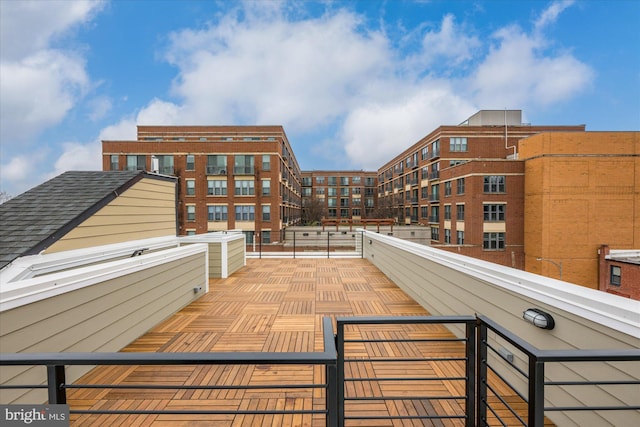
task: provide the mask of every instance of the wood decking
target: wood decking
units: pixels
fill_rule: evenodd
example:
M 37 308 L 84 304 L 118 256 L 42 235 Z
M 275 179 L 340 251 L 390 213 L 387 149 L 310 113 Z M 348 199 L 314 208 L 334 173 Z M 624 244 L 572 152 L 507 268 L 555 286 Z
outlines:
M 367 261 L 360 259 L 250 259 L 245 267 L 228 279 L 211 280 L 209 293 L 163 322 L 125 348 L 125 352 L 302 352 L 323 350 L 322 318 L 326 316 L 388 316 L 425 315 L 429 314 Z M 68 401 L 72 409 L 147 410 L 214 410 L 323 409 L 324 389 L 249 390 L 241 389 L 184 390 L 163 389 L 139 390 L 98 388 L 70 390 Z M 191 385 L 210 384 L 235 386 L 273 383 L 275 378 L 289 384 L 307 384 L 321 381 L 325 377 L 322 366 L 235 366 L 121 366 L 96 368 L 77 382 L 83 384 L 134 384 Z M 147 415 L 72 415 L 72 425 L 133 425 L 308 426 L 325 425 L 325 415 L 216 415 L 151 414 Z M 460 413 L 460 401 L 420 401 L 415 404 L 373 401 L 347 404 L 347 414 L 404 415 L 418 413 Z M 417 385 L 399 380 L 387 382 L 355 382 L 347 384 L 347 393 L 355 396 L 373 391 L 376 395 L 418 393 L 462 393 L 460 384 L 441 382 Z M 353 363 L 346 368 L 348 374 L 356 376 L 371 375 L 400 377 L 431 369 L 438 375 L 461 375 L 461 367 L 452 362 L 438 365 Z M 419 356 L 434 351 L 433 345 L 414 343 L 377 344 L 352 344 L 348 349 L 350 356 Z M 393 338 L 428 336 L 451 336 L 444 328 L 428 325 L 402 329 L 398 326 L 364 327 L 351 331 L 352 337 Z M 349 420 L 345 425 L 464 425 L 460 420 L 412 422 L 407 420 L 361 421 Z M 460 354 L 461 345 L 449 344 L 435 349 L 440 354 Z

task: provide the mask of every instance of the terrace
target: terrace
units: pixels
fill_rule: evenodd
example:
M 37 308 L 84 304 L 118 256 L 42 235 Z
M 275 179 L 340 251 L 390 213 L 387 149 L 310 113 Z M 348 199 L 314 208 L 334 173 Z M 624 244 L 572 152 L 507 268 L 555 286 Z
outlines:
M 135 289 L 144 287 L 147 276 L 154 285 L 137 295 L 141 309 L 119 303 L 101 321 L 117 315 L 129 320 L 117 336 L 135 327 L 134 314 L 156 300 L 180 301 L 181 308 L 166 307 L 174 315 L 154 314 L 134 338 L 112 338 L 119 353 L 98 343 L 88 350 L 77 341 L 55 353 L 41 353 L 37 343 L 0 357 L 2 368 L 2 383 L 16 388 L 0 389 L 2 401 L 43 403 L 47 398 L 40 389 L 16 396 L 18 384 L 46 384 L 44 366 L 49 366 L 49 401 L 70 404 L 73 425 L 117 424 L 144 425 L 482 425 L 572 425 L 634 425 L 640 416 L 638 399 L 639 323 L 637 302 L 448 253 L 368 231 L 360 231 L 361 258 L 247 259 L 244 266 L 225 278 L 208 278 L 202 291 L 202 276 L 210 276 L 211 249 L 196 239 L 181 248 L 168 241 L 150 247 L 150 254 L 99 264 L 112 276 L 95 280 L 113 287 L 114 270 L 123 270 L 122 277 L 136 276 Z M 553 314 L 557 327 L 551 331 L 536 328 L 522 319 L 522 311 L 535 306 Z M 12 331 L 1 321 L 3 344 L 29 332 L 27 323 Z M 53 274 L 59 284 L 78 283 L 72 270 Z M 45 334 L 56 338 L 77 327 L 59 328 L 52 322 Z M 0 308 L 6 317 L 16 303 L 5 294 Z M 87 341 L 106 328 L 103 323 L 87 333 Z M 164 297 L 151 296 L 152 288 L 165 288 Z M 82 273 L 95 275 L 96 265 L 83 267 Z M 45 282 L 52 278 L 44 274 L 27 280 Z M 36 365 L 21 376 L 15 369 Z M 78 371 L 81 364 L 100 367 Z M 89 320 L 77 321 L 88 328 Z

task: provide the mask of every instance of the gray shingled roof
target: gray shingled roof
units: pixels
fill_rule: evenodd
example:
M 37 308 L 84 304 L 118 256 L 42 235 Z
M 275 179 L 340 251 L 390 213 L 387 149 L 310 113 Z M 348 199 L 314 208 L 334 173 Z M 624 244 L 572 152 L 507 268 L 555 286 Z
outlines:
M 140 171 L 70 171 L 60 175 L 0 205 L 0 269 L 21 256 L 37 253 L 45 249 L 77 225 L 143 177 L 144 173 Z

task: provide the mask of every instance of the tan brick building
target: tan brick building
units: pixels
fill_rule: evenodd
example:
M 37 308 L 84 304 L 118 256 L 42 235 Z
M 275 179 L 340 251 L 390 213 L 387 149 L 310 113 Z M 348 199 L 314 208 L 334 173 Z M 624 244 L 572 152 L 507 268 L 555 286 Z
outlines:
M 557 278 L 562 269 L 563 280 L 593 288 L 598 290 L 598 250 L 603 243 L 618 249 L 632 249 L 640 247 L 640 132 L 556 132 L 542 134 L 530 137 L 520 143 L 519 155 L 525 164 L 525 183 L 524 240 L 526 257 L 525 270 Z
M 103 141 L 103 170 L 146 170 L 179 177 L 178 208 L 179 235 L 198 234 L 211 231 L 239 229 L 245 233 L 248 243 L 252 243 L 255 236 L 260 234 L 264 243 L 279 241 L 281 230 L 300 221 L 301 209 L 301 172 L 284 130 L 281 126 L 138 126 L 137 141 Z
M 302 188 L 303 206 L 308 206 L 313 201 L 317 201 L 323 217 L 341 219 L 350 218 L 357 219 L 371 217 L 377 205 L 377 173 L 373 171 L 302 171 Z

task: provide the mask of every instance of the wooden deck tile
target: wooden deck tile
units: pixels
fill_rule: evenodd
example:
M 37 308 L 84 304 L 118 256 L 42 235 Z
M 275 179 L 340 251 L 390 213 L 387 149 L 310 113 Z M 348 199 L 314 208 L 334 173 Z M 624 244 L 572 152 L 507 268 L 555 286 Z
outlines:
M 226 279 L 211 279 L 209 292 L 126 347 L 122 351 L 181 352 L 185 351 L 254 352 L 301 352 L 323 350 L 323 317 L 330 316 L 335 327 L 335 316 L 424 315 L 429 314 L 365 259 L 249 259 L 245 267 Z M 198 409 L 218 410 L 323 409 L 326 390 L 305 388 L 256 390 L 238 388 L 154 390 L 74 389 L 67 393 L 72 409 L 170 409 L 175 410 Z M 157 384 L 231 386 L 280 382 L 306 384 L 324 380 L 324 368 L 320 366 L 279 366 L 212 365 L 208 366 L 146 366 L 98 367 L 83 377 L 78 383 L 111 384 Z M 358 361 L 346 363 L 346 376 L 399 378 L 393 381 L 353 381 L 346 384 L 347 394 L 353 396 L 399 396 L 404 395 L 461 393 L 460 383 L 436 381 L 404 382 L 402 377 L 462 375 L 462 366 L 456 362 L 422 362 L 400 363 Z M 164 415 L 72 415 L 72 425 L 191 426 L 325 426 L 325 415 Z M 346 343 L 346 352 L 351 358 L 380 357 L 419 357 L 426 354 L 464 354 L 463 347 L 459 342 L 446 343 Z M 461 412 L 461 402 L 421 400 L 417 401 L 346 401 L 347 415 L 406 415 Z M 351 339 L 452 337 L 445 327 L 435 325 L 375 325 L 344 328 Z M 458 421 L 347 420 L 346 426 L 462 425 Z

